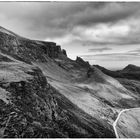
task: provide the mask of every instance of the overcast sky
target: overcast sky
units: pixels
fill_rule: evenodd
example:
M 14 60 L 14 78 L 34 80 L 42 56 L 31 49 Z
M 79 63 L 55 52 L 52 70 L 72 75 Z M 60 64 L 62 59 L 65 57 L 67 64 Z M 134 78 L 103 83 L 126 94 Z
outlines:
M 140 66 L 140 3 L 122 3 L 124 2 L 118 3 L 113 2 L 111 3 L 107 2 L 103 3 L 91 2 L 71 2 L 67 3 L 63 2 L 0 2 L 0 26 L 7 28 L 20 35 L 33 39 L 37 39 L 49 41 L 53 41 L 61 45 L 62 48 L 66 49 L 69 57 L 73 59 L 80 55 L 83 59 L 88 61 L 92 64 L 98 64 L 106 67 L 107 68 L 120 68 L 124 67 L 128 64 L 135 64 Z

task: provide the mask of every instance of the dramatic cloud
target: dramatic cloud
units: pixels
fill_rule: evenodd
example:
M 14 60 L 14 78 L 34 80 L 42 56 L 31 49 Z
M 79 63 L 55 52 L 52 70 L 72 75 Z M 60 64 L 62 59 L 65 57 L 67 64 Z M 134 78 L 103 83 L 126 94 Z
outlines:
M 140 39 L 140 2 L 0 2 L 0 25 L 17 33 L 23 36 L 28 37 L 34 39 L 39 39 L 43 40 L 54 41 L 59 44 L 68 51 L 69 56 L 74 59 L 78 55 L 91 55 L 96 57 L 98 59 L 96 61 L 100 63 L 101 59 L 105 61 L 120 61 L 121 58 L 124 61 L 138 60 L 140 56 L 131 56 L 136 54 L 129 55 L 126 54 L 132 51 L 132 45 L 134 50 L 139 49 Z M 91 58 L 87 59 L 92 63 Z M 139 54 L 140 52 L 138 51 L 135 53 Z M 119 54 L 113 54 L 117 52 Z M 128 58 L 131 57 L 131 59 Z
M 100 3 L 92 2 L 87 3 L 85 2 L 70 3 L 60 2 L 8 2 L 1 2 L 0 5 L 0 19 L 1 23 L 5 26 L 7 26 L 12 29 L 14 28 L 17 32 L 21 32 L 15 28 L 17 27 L 26 30 L 21 34 L 27 34 L 32 38 L 40 38 L 55 37 L 67 34 L 73 29 L 79 27 L 83 28 L 83 26 L 87 27 L 92 26 L 94 32 L 94 25 L 96 25 L 99 23 L 112 23 L 117 21 L 123 19 L 130 17 L 135 14 L 139 11 L 139 3 L 104 3 L 98 2 Z M 10 26 L 9 23 L 13 25 Z M 12 27 L 15 25 L 16 27 Z

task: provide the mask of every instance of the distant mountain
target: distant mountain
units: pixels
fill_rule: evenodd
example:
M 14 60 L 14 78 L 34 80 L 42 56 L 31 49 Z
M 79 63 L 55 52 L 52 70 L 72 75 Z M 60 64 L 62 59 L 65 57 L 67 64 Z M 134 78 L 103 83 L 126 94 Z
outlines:
M 120 71 L 123 72 L 139 72 L 140 74 L 140 67 L 139 67 L 135 65 L 130 64 L 127 66 L 122 70 Z
M 112 71 L 98 65 L 93 65 L 102 71 L 104 73 L 112 77 L 117 78 L 124 78 L 136 80 L 140 80 L 140 67 L 130 64 L 129 65 L 124 68 L 124 69 L 116 71 Z
M 66 50 L 61 49 L 61 46 L 56 44 L 55 42 L 50 42 L 28 39 L 20 36 L 0 26 L 0 123 L 0 137 L 3 138 L 105 138 L 116 137 L 115 132 L 113 128 L 113 124 L 121 109 L 127 108 L 140 107 L 140 95 L 137 89 L 137 93 L 128 87 L 130 80 L 121 82 L 117 78 L 115 79 L 113 75 L 122 75 L 122 72 L 113 72 L 99 66 L 92 66 L 79 57 L 75 61 L 68 58 Z M 140 87 L 140 83 L 133 81 L 130 85 L 134 84 L 136 88 Z
M 131 91 L 135 94 L 140 95 L 140 67 L 130 64 L 129 65 L 124 68 L 124 69 L 116 71 L 112 71 L 98 65 L 93 65 L 102 71 L 104 73 L 110 76 L 115 78 L 116 79 L 127 89 Z

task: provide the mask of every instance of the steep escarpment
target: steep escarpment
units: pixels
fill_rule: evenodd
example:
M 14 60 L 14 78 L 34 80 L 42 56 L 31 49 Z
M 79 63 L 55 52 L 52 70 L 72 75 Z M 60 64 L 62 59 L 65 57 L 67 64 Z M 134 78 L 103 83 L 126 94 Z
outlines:
M 82 58 L 78 57 L 76 58 L 76 62 L 82 66 L 86 67 L 90 67 L 90 66 L 89 62 L 85 62 Z
M 17 36 L 17 35 L 10 33 L 9 34 L 7 30 L 5 31 L 1 26 L 0 31 L 0 48 L 3 53 L 7 53 L 13 56 L 14 58 L 14 56 L 18 59 L 23 60 L 27 62 L 34 61 L 38 61 L 45 62 L 47 61 L 47 57 L 54 58 L 56 58 L 60 56 L 58 55 L 62 55 L 66 56 L 66 54 L 65 50 L 61 50 L 61 47 L 55 43 L 54 42 L 50 42 L 36 41 L 32 40 Z

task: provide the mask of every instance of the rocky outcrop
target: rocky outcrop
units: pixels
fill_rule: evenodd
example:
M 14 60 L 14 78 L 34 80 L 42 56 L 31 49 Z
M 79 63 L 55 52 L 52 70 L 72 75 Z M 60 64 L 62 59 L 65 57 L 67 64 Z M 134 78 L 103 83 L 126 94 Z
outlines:
M 55 44 L 57 43 L 49 42 L 44 42 L 45 46 L 42 46 L 45 51 L 46 55 L 47 53 L 49 57 L 52 58 L 57 58 L 61 55 L 63 55 L 67 56 L 66 53 L 66 51 L 62 49 L 61 51 L 61 46 L 57 45 Z
M 46 54 L 51 58 L 58 58 L 60 54 L 61 56 L 62 53 L 61 46 L 57 45 L 55 44 L 57 43 L 51 42 L 40 42 L 44 45 L 41 46 L 41 49 L 42 47 L 45 53 Z
M 90 67 L 90 66 L 89 62 L 85 61 L 80 57 L 77 57 L 76 60 L 76 62 L 82 66 L 86 67 Z
M 62 49 L 62 54 L 66 56 L 67 56 L 67 53 L 65 49 Z
M 89 78 L 93 75 L 95 70 L 94 71 L 94 67 L 90 67 L 87 71 L 87 77 Z

